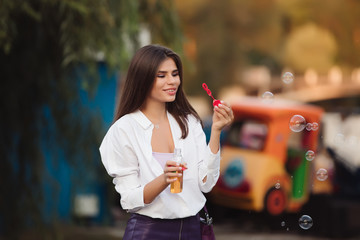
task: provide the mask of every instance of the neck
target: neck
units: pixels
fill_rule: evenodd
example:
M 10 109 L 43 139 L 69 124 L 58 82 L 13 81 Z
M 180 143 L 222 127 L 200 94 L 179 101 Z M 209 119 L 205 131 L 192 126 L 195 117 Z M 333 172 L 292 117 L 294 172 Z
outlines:
M 167 119 L 167 114 L 166 110 L 165 103 L 153 102 L 147 101 L 144 105 L 140 110 L 147 116 L 149 120 L 153 122 L 155 124 L 157 124 L 161 122 L 165 119 Z

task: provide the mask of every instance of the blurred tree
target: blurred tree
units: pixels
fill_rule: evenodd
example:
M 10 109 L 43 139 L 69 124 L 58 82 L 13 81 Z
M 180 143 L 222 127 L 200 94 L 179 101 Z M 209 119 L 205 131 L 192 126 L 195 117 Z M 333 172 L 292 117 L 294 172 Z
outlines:
M 143 0 L 80 0 L 76 1 L 62 0 L 0 0 L 0 72 L 1 76 L 0 99 L 0 157 L 1 161 L 0 174 L 0 232 L 10 239 L 15 239 L 29 225 L 45 230 L 41 214 L 42 202 L 42 178 L 44 170 L 45 149 L 55 163 L 61 158 L 56 155 L 63 154 L 69 163 L 87 166 L 99 161 L 98 149 L 103 129 L 101 117 L 83 106 L 79 95 L 79 91 L 86 91 L 91 98 L 96 92 L 98 80 L 96 69 L 97 60 L 99 56 L 111 67 L 111 71 L 127 68 L 128 61 L 134 50 L 139 47 L 139 30 L 141 25 L 147 23 L 152 33 L 156 34 L 156 42 L 175 48 L 181 46 L 181 34 L 172 2 L 160 0 L 147 1 Z
M 152 42 L 162 44 L 170 47 L 174 50 L 179 54 L 182 55 L 183 35 L 182 31 L 180 31 L 180 24 L 177 12 L 173 1 L 165 0 L 153 0 L 149 1 L 143 0 L 140 3 L 140 17 L 142 22 L 146 23 L 146 25 L 150 30 L 152 37 Z

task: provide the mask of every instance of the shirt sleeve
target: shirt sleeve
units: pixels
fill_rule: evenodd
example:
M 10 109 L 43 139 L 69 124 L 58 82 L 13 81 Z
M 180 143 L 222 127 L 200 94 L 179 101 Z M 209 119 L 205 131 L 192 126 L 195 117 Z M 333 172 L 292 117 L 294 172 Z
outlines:
M 215 154 L 211 152 L 210 147 L 206 143 L 206 137 L 201 125 L 200 122 L 196 121 L 194 129 L 195 139 L 197 146 L 199 160 L 198 164 L 199 172 L 199 179 L 198 179 L 201 191 L 205 193 L 210 192 L 215 185 L 219 177 L 220 171 L 220 150 Z M 204 183 L 203 180 L 206 176 L 206 180 Z
M 143 195 L 143 187 L 140 180 L 139 173 L 139 167 L 138 160 L 131 144 L 127 133 L 118 127 L 113 125 L 105 136 L 99 148 L 102 162 L 108 174 L 113 177 L 113 181 L 116 190 L 121 196 L 120 202 L 123 209 L 131 210 L 142 207 L 144 206 Z

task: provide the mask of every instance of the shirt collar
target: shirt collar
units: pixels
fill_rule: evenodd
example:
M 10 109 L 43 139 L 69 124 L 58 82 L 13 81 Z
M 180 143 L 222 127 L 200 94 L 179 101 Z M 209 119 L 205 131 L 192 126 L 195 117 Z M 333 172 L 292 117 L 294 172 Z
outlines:
M 139 110 L 136 111 L 130 114 L 144 129 L 147 129 L 153 125 L 151 121 Z
M 145 129 L 147 129 L 153 126 L 153 123 L 146 117 L 144 113 L 141 112 L 141 110 L 137 110 L 134 112 L 129 114 Z M 176 121 L 174 117 L 167 111 L 167 115 L 169 120 L 170 125 L 175 127 L 172 127 L 172 130 L 176 130 L 172 134 L 178 135 L 179 134 L 176 128 L 175 129 L 176 123 Z

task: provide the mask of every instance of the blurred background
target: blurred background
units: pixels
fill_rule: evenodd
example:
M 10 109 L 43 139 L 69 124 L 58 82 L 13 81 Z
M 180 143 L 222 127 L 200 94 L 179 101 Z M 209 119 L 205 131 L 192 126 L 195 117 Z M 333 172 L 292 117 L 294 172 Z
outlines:
M 208 197 L 209 211 L 213 214 L 216 239 L 297 239 L 358 238 L 360 226 L 360 84 L 360 2 L 356 0 L 238 0 L 147 0 L 0 0 L 0 183 L 0 239 L 121 239 L 128 215 L 120 208 L 119 197 L 101 163 L 98 147 L 112 121 L 120 87 L 131 57 L 139 47 L 152 43 L 165 45 L 175 50 L 182 58 L 184 66 L 184 87 L 190 101 L 203 119 L 205 131 L 208 135 L 211 100 L 201 86 L 205 81 L 215 98 L 230 101 L 236 112 L 236 122 L 223 135 L 223 162 L 219 183 Z M 311 148 L 316 153 L 310 160 L 302 154 Z M 292 115 L 300 115 L 305 118 L 292 123 Z M 258 161 L 254 166 L 247 162 L 249 158 Z M 278 175 L 272 177 L 269 173 L 277 171 Z

